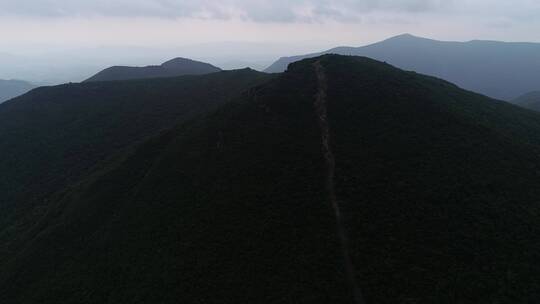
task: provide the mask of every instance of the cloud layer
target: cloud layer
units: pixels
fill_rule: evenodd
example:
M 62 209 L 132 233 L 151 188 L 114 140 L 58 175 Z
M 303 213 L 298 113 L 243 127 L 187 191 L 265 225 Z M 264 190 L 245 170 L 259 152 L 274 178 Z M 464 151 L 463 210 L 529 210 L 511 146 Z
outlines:
M 540 0 L 305 0 L 0 0 L 0 46 L 2 50 L 27 50 L 29 45 L 60 45 L 73 47 L 103 45 L 169 46 L 221 41 L 281 42 L 287 43 L 318 42 L 316 43 L 359 45 L 407 32 L 422 36 L 445 40 L 460 40 L 483 39 L 514 41 L 540 41 L 537 34 L 540 30 Z
M 70 17 L 88 17 L 97 16 L 120 17 L 196 18 L 223 19 L 237 18 L 259 22 L 277 22 L 318 21 L 326 19 L 341 20 L 349 20 L 357 18 L 363 14 L 375 11 L 415 13 L 420 12 L 438 11 L 448 9 L 456 0 L 344 0 L 338 1 L 324 0 L 163 0 L 18 0 L 0 0 L 0 15 L 9 16 Z

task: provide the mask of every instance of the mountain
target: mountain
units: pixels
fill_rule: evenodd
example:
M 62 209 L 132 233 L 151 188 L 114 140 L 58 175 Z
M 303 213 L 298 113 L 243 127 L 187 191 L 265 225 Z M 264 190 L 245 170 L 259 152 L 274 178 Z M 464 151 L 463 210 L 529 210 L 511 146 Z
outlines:
M 0 295 L 5 303 L 406 303 L 536 303 L 540 298 L 538 282 L 540 250 L 540 188 L 540 114 L 463 90 L 450 83 L 435 78 L 401 70 L 367 58 L 329 55 L 293 63 L 286 73 L 267 78 L 257 74 L 253 83 L 262 81 L 205 115 L 179 120 L 177 124 L 139 143 L 85 176 L 69 184 L 2 230 L 0 264 Z M 71 122 L 78 125 L 70 136 L 61 136 L 65 142 L 81 140 L 75 135 L 101 128 L 80 120 L 87 115 L 83 109 Z M 161 94 L 148 101 L 146 111 L 160 107 L 164 99 L 179 100 L 169 90 L 185 91 L 176 85 L 154 89 Z M 127 88 L 107 87 L 130 103 L 128 96 L 142 96 L 126 81 Z M 105 90 L 84 84 L 85 94 L 66 94 L 71 103 L 79 103 L 78 97 Z M 131 116 L 102 119 L 132 125 L 136 120 Z M 68 175 L 71 164 L 62 163 L 55 172 Z M 138 85 L 153 90 L 155 84 L 140 81 Z M 132 109 L 128 107 L 111 111 L 118 114 Z M 154 110 L 147 116 L 158 116 L 166 114 Z M 45 143 L 39 151 L 56 148 Z M 96 149 L 91 143 L 81 151 Z M 194 83 L 206 78 L 192 77 Z M 24 145 L 12 149 L 26 151 Z M 15 99 L 10 106 L 23 102 Z
M 0 103 L 4 102 L 12 98 L 16 97 L 25 93 L 36 87 L 28 82 L 17 80 L 0 80 Z
M 84 81 L 86 82 L 107 81 L 118 80 L 141 79 L 153 78 L 170 77 L 188 75 L 200 75 L 213 73 L 221 71 L 220 69 L 207 63 L 205 63 L 183 58 L 176 58 L 157 66 L 135 67 L 117 66 L 111 67 L 104 70 Z
M 265 70 L 270 73 L 285 71 L 288 64 L 302 59 L 314 57 L 330 53 L 335 54 L 364 56 L 387 62 L 400 68 L 438 77 L 454 83 L 464 88 L 502 100 L 510 100 L 540 87 L 540 43 L 510 43 L 491 41 L 452 42 L 427 39 L 406 34 L 391 38 L 381 42 L 362 47 L 340 47 L 319 53 L 300 56 L 281 58 Z
M 44 210 L 53 193 L 74 184 L 117 155 L 121 155 L 132 146 L 177 124 L 213 110 L 248 88 L 270 77 L 265 74 L 245 69 L 198 76 L 185 76 L 170 78 L 75 84 L 68 84 L 52 87 L 41 87 L 17 98 L 0 105 L 0 190 L 0 232 L 14 218 L 24 217 L 26 211 L 34 209 L 37 215 Z
M 513 100 L 512 103 L 523 107 L 526 108 L 537 111 L 540 111 L 540 91 L 535 91 L 528 93 L 521 96 Z

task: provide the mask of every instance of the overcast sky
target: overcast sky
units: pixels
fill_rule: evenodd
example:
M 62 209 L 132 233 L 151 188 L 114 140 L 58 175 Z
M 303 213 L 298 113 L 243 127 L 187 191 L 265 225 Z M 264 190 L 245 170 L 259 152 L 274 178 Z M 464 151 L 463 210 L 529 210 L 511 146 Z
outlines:
M 0 0 L 0 36 L 2 46 L 29 44 L 38 44 L 82 46 L 111 45 L 181 45 L 219 41 L 263 41 L 282 42 L 303 41 L 336 43 L 353 45 L 371 42 L 404 32 L 441 39 L 465 40 L 474 39 L 494 39 L 512 41 L 540 41 L 540 1 L 535 0 L 287 0 Z
M 266 52 L 268 57 L 317 51 L 339 45 L 358 46 L 378 41 L 397 34 L 406 33 L 443 40 L 464 40 L 480 39 L 540 42 L 540 0 L 302 0 L 0 0 L 0 54 L 31 54 L 56 50 L 122 47 L 171 48 L 190 45 L 204 44 L 208 47 L 201 51 L 220 53 L 221 49 L 208 43 L 225 42 L 271 43 L 272 47 L 259 46 L 245 52 Z

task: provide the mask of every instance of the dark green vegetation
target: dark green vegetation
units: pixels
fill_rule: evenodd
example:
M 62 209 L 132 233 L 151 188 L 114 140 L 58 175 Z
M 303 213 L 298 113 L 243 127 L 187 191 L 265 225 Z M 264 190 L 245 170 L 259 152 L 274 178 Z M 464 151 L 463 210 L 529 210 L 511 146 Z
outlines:
M 252 84 L 264 81 L 206 116 L 186 121 L 185 108 L 171 114 L 170 125 L 177 115 L 177 124 L 130 149 L 106 153 L 117 156 L 70 181 L 25 213 L 25 221 L 19 219 L 4 227 L 0 260 L 0 297 L 7 303 L 352 303 L 333 213 L 325 187 L 327 168 L 321 145 L 321 127 L 314 100 L 321 87 L 314 68 L 318 60 L 327 78 L 327 106 L 330 149 L 335 157 L 335 190 L 350 244 L 357 280 L 367 303 L 532 303 L 540 301 L 540 187 L 540 114 L 462 90 L 450 83 L 402 70 L 365 58 L 329 55 L 292 64 L 287 72 L 272 79 L 246 70 Z M 104 96 L 124 96 L 123 107 L 113 109 L 115 119 L 102 119 L 130 124 L 148 116 L 160 117 L 170 112 L 156 110 L 185 86 L 181 79 L 195 86 L 200 80 L 234 73 L 167 80 L 159 90 L 148 81 L 105 84 L 94 91 L 92 84 L 54 89 L 59 91 L 84 93 L 67 98 L 74 103 L 91 92 L 99 92 Z M 87 121 L 74 119 L 79 124 L 69 136 L 60 136 L 62 145 L 81 140 L 88 145 L 72 152 L 78 158 L 109 145 L 89 144 L 82 131 L 101 130 Z M 134 88 L 139 86 L 163 95 L 147 95 L 144 114 L 124 116 L 130 105 L 146 94 Z M 55 146 L 43 146 L 38 150 L 17 146 L 21 160 L 46 153 Z M 51 167 L 51 176 L 68 175 L 75 164 L 62 161 Z M 117 133 L 114 141 L 131 141 L 127 129 Z M 47 113 L 35 105 L 38 101 L 27 94 L 27 107 Z M 65 129 L 52 123 L 39 137 L 47 139 L 51 130 Z M 24 98 L 0 107 L 23 107 Z M 38 162 L 28 169 L 43 174 Z M 19 128 L 0 128 L 2 136 Z M 100 139 L 112 128 L 105 124 Z M 78 115 L 86 117 L 86 107 Z
M 78 182 L 117 155 L 121 155 L 135 145 L 177 124 L 216 109 L 248 88 L 268 79 L 268 75 L 246 69 L 200 76 L 184 76 L 176 78 L 74 84 L 39 88 L 25 95 L 5 103 L 0 106 L 0 180 L 0 218 L 1 238 L 11 241 L 27 223 L 34 221 L 33 215 L 40 216 L 46 212 L 54 193 Z M 10 226 L 14 217 L 25 220 L 24 226 Z M 0 250 L 6 250 L 6 246 L 0 246 Z M 26 218 L 29 213 L 32 217 Z
M 540 111 L 540 91 L 535 91 L 523 95 L 513 100 L 512 103 L 531 110 Z
M 36 87 L 28 82 L 17 80 L 0 80 L 0 103 L 4 102 L 12 98 L 16 97 L 25 93 Z
M 109 67 L 86 80 L 85 82 L 106 81 L 120 80 L 141 79 L 153 78 L 172 77 L 187 75 L 201 75 L 213 73 L 220 71 L 220 69 L 207 63 L 199 62 L 184 58 L 176 58 L 157 66 L 136 67 L 118 66 Z
M 457 84 L 463 88 L 484 94 L 491 97 L 509 101 L 521 95 L 540 88 L 540 43 L 509 43 L 493 41 L 481 41 L 457 42 L 439 41 L 417 37 L 405 34 L 363 47 L 339 47 L 320 53 L 282 58 L 267 68 L 266 72 L 283 72 L 289 63 L 307 58 L 319 56 L 323 54 L 334 54 L 364 56 L 389 63 L 400 68 L 438 77 Z

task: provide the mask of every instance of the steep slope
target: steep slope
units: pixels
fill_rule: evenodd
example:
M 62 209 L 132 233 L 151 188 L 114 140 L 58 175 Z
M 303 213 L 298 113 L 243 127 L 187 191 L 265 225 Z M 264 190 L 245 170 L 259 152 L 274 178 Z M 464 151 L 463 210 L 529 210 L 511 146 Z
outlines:
M 4 102 L 8 100 L 23 94 L 37 87 L 25 81 L 13 80 L 0 80 L 0 103 Z
M 52 194 L 75 183 L 117 154 L 173 125 L 213 110 L 250 87 L 268 79 L 268 75 L 246 69 L 200 76 L 186 76 L 175 78 L 75 84 L 39 88 L 27 94 L 0 105 L 0 194 L 0 238 L 10 239 L 13 219 L 26 218 L 29 213 L 38 217 L 46 212 Z M 32 216 L 28 221 L 34 221 Z
M 438 77 L 457 84 L 466 89 L 487 95 L 491 97 L 506 100 L 512 100 L 518 96 L 536 89 L 540 86 L 540 43 L 510 43 L 491 41 L 450 42 L 427 39 L 406 34 L 391 38 L 381 42 L 362 47 L 341 47 L 318 53 L 300 56 L 281 58 L 265 70 L 270 73 L 285 71 L 288 64 L 302 59 L 315 57 L 324 54 L 334 54 L 364 56 L 387 62 L 400 68 Z
M 464 91 L 447 82 L 401 70 L 366 58 L 326 56 L 294 63 L 285 74 L 247 92 L 235 103 L 227 105 L 208 117 L 180 125 L 148 141 L 129 154 L 54 198 L 54 206 L 32 232 L 21 236 L 22 247 L 0 262 L 0 294 L 6 303 L 358 303 L 483 303 L 533 303 L 539 300 L 540 249 L 539 228 L 540 114 Z
M 207 63 L 199 62 L 184 58 L 176 58 L 157 66 L 135 67 L 117 66 L 111 67 L 104 70 L 84 81 L 86 82 L 107 81 L 120 80 L 141 79 L 154 78 L 171 77 L 187 75 L 200 75 L 213 73 L 221 71 L 220 69 Z
M 523 95 L 513 100 L 512 103 L 513 103 L 522 107 L 536 111 L 540 111 L 540 91 L 535 91 Z

